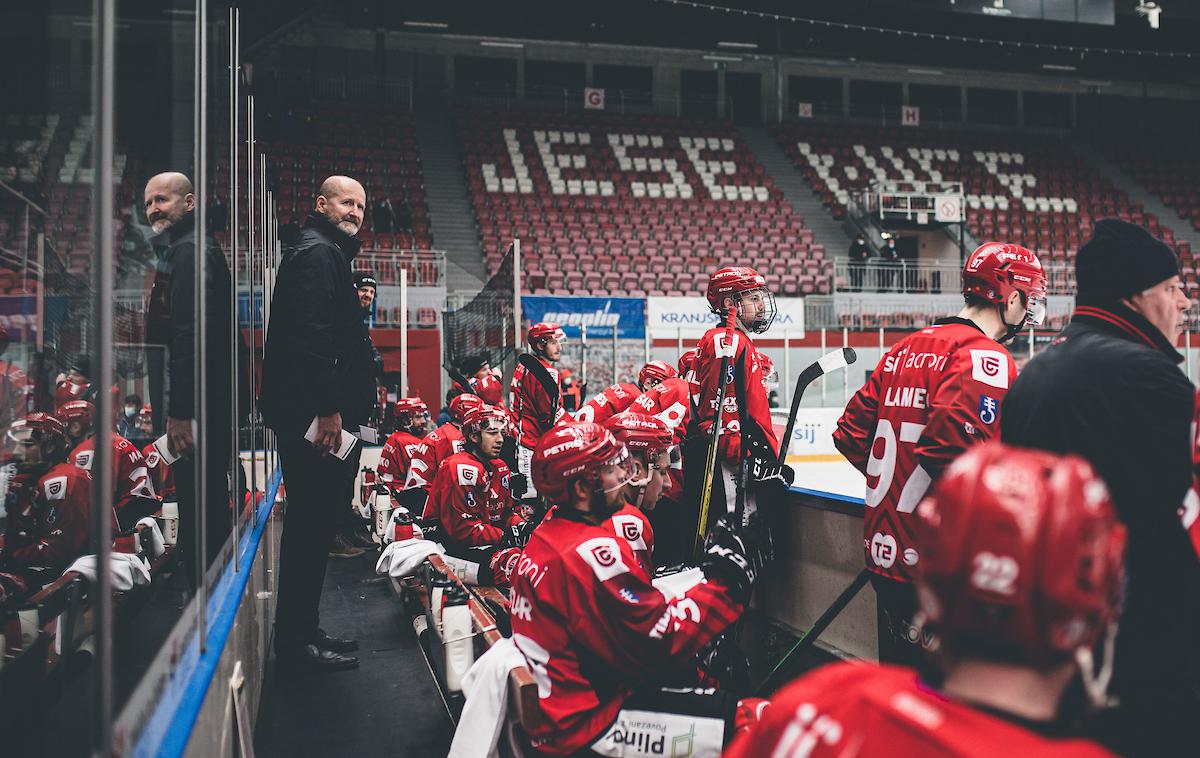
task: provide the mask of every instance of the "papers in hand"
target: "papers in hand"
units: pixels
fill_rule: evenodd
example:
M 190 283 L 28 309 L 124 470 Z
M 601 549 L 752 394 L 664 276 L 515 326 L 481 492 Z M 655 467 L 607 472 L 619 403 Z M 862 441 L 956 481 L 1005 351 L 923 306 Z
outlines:
M 346 460 L 355 443 L 359 440 L 357 437 L 343 428 L 341 434 L 339 444 L 336 450 L 332 451 L 332 454 L 339 459 Z M 317 437 L 318 424 L 319 418 L 315 415 L 303 438 L 310 443 L 315 445 Z
M 180 456 L 171 452 L 167 440 L 167 435 L 164 434 L 154 441 L 153 446 L 161 458 L 167 465 L 171 465 L 178 460 Z

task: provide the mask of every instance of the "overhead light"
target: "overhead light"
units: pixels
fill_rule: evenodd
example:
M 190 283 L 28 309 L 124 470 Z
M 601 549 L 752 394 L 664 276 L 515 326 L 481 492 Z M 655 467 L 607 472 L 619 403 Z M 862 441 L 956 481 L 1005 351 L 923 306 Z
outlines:
M 710 55 L 704 55 L 703 58 L 705 60 L 721 62 L 740 62 L 744 59 L 740 57 L 734 56 Z
M 1050 70 L 1072 72 L 1076 71 L 1077 67 L 1072 65 L 1058 64 L 1042 64 L 1042 69 Z
M 747 49 L 751 50 L 758 49 L 758 45 L 756 43 L 752 43 L 729 41 L 718 41 L 717 46 L 719 47 L 728 48 Z
M 513 42 L 482 40 L 479 44 L 483 47 L 518 49 L 524 49 L 524 43 Z
M 937 76 L 942 76 L 943 72 L 939 70 L 918 68 L 908 68 L 907 73 L 922 75 Z
M 445 22 L 431 21 L 404 21 L 402 26 L 413 28 L 424 28 L 445 29 L 449 28 L 449 24 Z
M 1094 80 L 1079 80 L 1081 84 L 1086 86 L 1101 87 L 1107 87 L 1112 86 L 1113 82 L 1112 81 Z

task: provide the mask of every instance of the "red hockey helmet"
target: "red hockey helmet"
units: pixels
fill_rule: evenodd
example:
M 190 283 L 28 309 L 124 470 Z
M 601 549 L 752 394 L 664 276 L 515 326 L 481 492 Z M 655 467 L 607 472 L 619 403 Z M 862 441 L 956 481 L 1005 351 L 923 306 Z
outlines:
M 918 599 L 927 624 L 950 649 L 996 659 L 1051 664 L 1085 647 L 1093 646 L 1119 613 L 1125 529 L 1118 521 L 1104 484 L 1084 459 L 988 443 L 974 447 L 957 459 L 918 508 L 917 537 L 922 554 L 917 567 Z
M 1025 297 L 1028 323 L 1039 325 L 1044 321 L 1047 288 L 1046 277 L 1040 261 L 1033 252 L 1019 245 L 999 242 L 988 242 L 977 248 L 968 258 L 962 273 L 962 294 L 977 296 L 997 305 L 1003 305 L 1013 291 L 1020 291 Z
M 471 408 L 467 413 L 462 428 L 464 436 L 484 431 L 491 431 L 507 433 L 509 426 L 509 415 L 501 408 L 486 404 L 482 404 Z
M 503 396 L 503 386 L 500 381 L 490 374 L 479 377 L 473 377 L 468 380 L 471 392 L 482 399 L 484 403 L 491 405 L 498 405 L 502 402 Z
M 685 376 L 689 371 L 694 371 L 699 352 L 698 348 L 693 348 L 681 354 L 678 364 L 678 376 Z
M 569 499 L 569 485 L 574 479 L 585 478 L 599 488 L 599 476 L 605 467 L 624 463 L 628 456 L 628 450 L 606 428 L 594 423 L 565 423 L 555 427 L 540 438 L 531 463 L 531 473 L 536 489 L 555 504 L 564 505 Z
M 561 340 L 565 339 L 565 333 L 559 324 L 551 322 L 540 322 L 531 326 L 528 331 L 528 341 L 531 345 L 544 342 L 553 339 Z
M 83 430 L 90 430 L 93 426 L 96 408 L 91 402 L 80 400 L 73 400 L 65 403 L 57 409 L 55 415 L 65 429 L 73 422 L 79 422 Z
M 748 330 L 757 333 L 765 332 L 770 326 L 776 315 L 776 307 L 773 295 L 767 287 L 765 278 L 754 269 L 746 267 L 727 267 L 720 269 L 713 274 L 708 285 L 706 296 L 712 312 L 724 317 L 725 313 L 724 299 L 728 297 L 733 298 L 739 305 L 739 319 Z M 744 299 L 752 295 L 762 297 L 761 310 L 752 321 L 747 321 L 742 312 Z
M 477 396 L 469 393 L 465 393 L 456 396 L 450 400 L 448 406 L 449 416 L 453 422 L 460 425 L 464 423 L 470 410 L 484 404 L 483 400 Z
M 428 407 L 419 397 L 402 397 L 397 400 L 394 407 L 394 416 L 398 427 L 405 428 L 412 427 L 422 420 L 428 420 Z
M 23 451 L 35 446 L 39 449 L 40 457 L 36 462 L 23 457 L 18 458 L 19 463 L 45 464 L 61 461 L 66 454 L 68 442 L 62 422 L 52 414 L 37 412 L 16 421 L 9 426 L 6 437 L 10 449 L 18 448 Z
M 149 403 L 145 403 L 139 411 L 139 422 L 144 423 L 150 423 L 152 419 L 152 405 Z
M 610 417 L 604 423 L 604 427 L 631 451 L 651 451 L 660 452 L 667 451 L 675 444 L 674 431 L 659 417 L 625 411 Z
M 678 376 L 676 369 L 663 361 L 656 360 L 645 364 L 639 372 L 638 381 L 639 387 L 644 390 L 656 385 L 669 378 L 673 378 Z M 648 380 L 654 380 L 654 385 L 646 386 Z

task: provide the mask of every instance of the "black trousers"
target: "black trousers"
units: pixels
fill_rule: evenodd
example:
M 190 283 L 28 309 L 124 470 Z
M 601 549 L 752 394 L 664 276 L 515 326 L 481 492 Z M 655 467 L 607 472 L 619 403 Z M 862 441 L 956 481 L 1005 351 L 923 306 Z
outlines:
M 206 503 L 202 511 L 206 524 L 206 545 L 203 562 L 198 566 L 202 572 L 216 559 L 225 543 L 231 530 L 231 512 L 229 484 L 230 456 L 228 440 L 223 443 L 213 441 L 208 446 L 206 485 Z M 180 543 L 187 560 L 191 563 L 191 556 L 200 554 L 196 483 L 198 474 L 198 463 L 195 456 L 177 460 L 171 467 L 175 476 L 180 518 Z M 209 434 L 220 433 L 221 427 L 212 426 Z M 235 503 L 241 509 L 241 494 L 239 490 Z
M 918 667 L 922 662 L 920 633 L 913 624 L 917 603 L 914 585 L 871 573 L 870 580 L 877 597 L 877 615 L 879 662 L 914 667 Z
M 341 514 L 348 506 L 344 501 L 350 464 L 331 455 L 323 456 L 300 436 L 280 432 L 278 446 L 287 498 L 280 550 L 280 569 L 275 627 L 275 646 L 277 651 L 306 644 L 314 638 L 319 624 L 319 605 L 331 541 L 338 527 Z
M 344 494 L 340 496 L 339 504 L 340 508 L 338 519 L 339 531 L 347 535 L 362 531 L 363 521 L 352 508 L 350 504 L 359 498 L 355 486 L 361 462 L 362 444 L 357 444 L 347 457 L 346 466 L 347 477 Z

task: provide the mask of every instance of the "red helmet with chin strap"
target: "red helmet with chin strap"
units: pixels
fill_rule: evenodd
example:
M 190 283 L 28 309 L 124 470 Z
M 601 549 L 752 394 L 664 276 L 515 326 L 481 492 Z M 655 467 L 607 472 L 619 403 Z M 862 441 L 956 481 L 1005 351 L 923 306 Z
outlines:
M 776 315 L 776 305 L 772 294 L 767 287 L 765 277 L 752 268 L 744 267 L 727 267 L 720 269 L 712 275 L 707 289 L 706 298 L 712 312 L 724 318 L 725 312 L 724 298 L 732 298 L 737 302 L 750 293 L 761 293 L 763 299 L 762 310 L 752 322 L 748 322 L 741 313 L 739 307 L 739 319 L 749 332 L 762 333 L 769 329 Z
M 1117 519 L 1105 485 L 1083 458 L 987 443 L 974 447 L 957 459 L 918 507 L 916 525 L 921 556 L 917 568 L 917 596 L 928 626 L 950 649 L 975 656 L 1040 664 L 1060 661 L 1082 648 L 1091 648 L 1119 614 L 1125 531 Z
M 394 415 L 398 426 L 403 428 L 410 427 L 414 424 L 415 420 L 421 413 L 428 414 L 428 407 L 420 398 L 414 397 L 404 397 L 397 400 L 394 407 Z
M 497 405 L 501 403 L 503 398 L 503 387 L 500 381 L 490 374 L 480 377 L 473 377 L 468 380 L 471 392 L 479 397 L 486 403 L 490 405 Z
M 599 489 L 599 477 L 604 467 L 620 463 L 628 457 L 628 450 L 610 431 L 595 423 L 565 423 L 555 427 L 540 438 L 531 463 L 531 473 L 536 489 L 556 505 L 566 505 L 570 498 L 569 485 L 575 479 L 584 478 Z
M 646 363 L 639 372 L 638 381 L 638 386 L 644 388 L 646 381 L 652 379 L 659 383 L 669 378 L 673 378 L 678 376 L 676 369 L 664 361 L 658 360 Z
M 501 408 L 486 404 L 481 404 L 469 410 L 463 423 L 462 431 L 465 436 L 486 430 L 506 433 L 509 427 L 509 418 L 507 413 Z
M 80 400 L 73 400 L 65 403 L 58 408 L 55 415 L 65 428 L 75 421 L 80 422 L 84 431 L 90 430 L 93 426 L 95 414 L 95 407 L 91 402 Z
M 484 405 L 483 400 L 477 396 L 469 393 L 464 393 L 457 396 L 450 400 L 448 407 L 449 416 L 453 422 L 460 425 L 464 423 L 468 414 L 472 409 Z
M 625 411 L 608 418 L 603 425 L 622 443 L 631 451 L 641 451 L 661 452 L 669 450 L 675 444 L 674 431 L 659 417 Z
M 540 322 L 531 326 L 528 331 L 528 342 L 531 344 L 543 342 L 550 339 L 565 339 L 565 333 L 559 324 L 551 322 Z
M 1047 290 L 1046 276 L 1039 260 L 1033 252 L 1019 245 L 1009 243 L 989 242 L 977 248 L 968 258 L 962 273 L 962 291 L 964 295 L 973 295 L 1003 307 L 1012 291 L 1019 291 L 1025 296 L 1028 323 L 1041 324 L 1045 315 L 1045 301 Z

